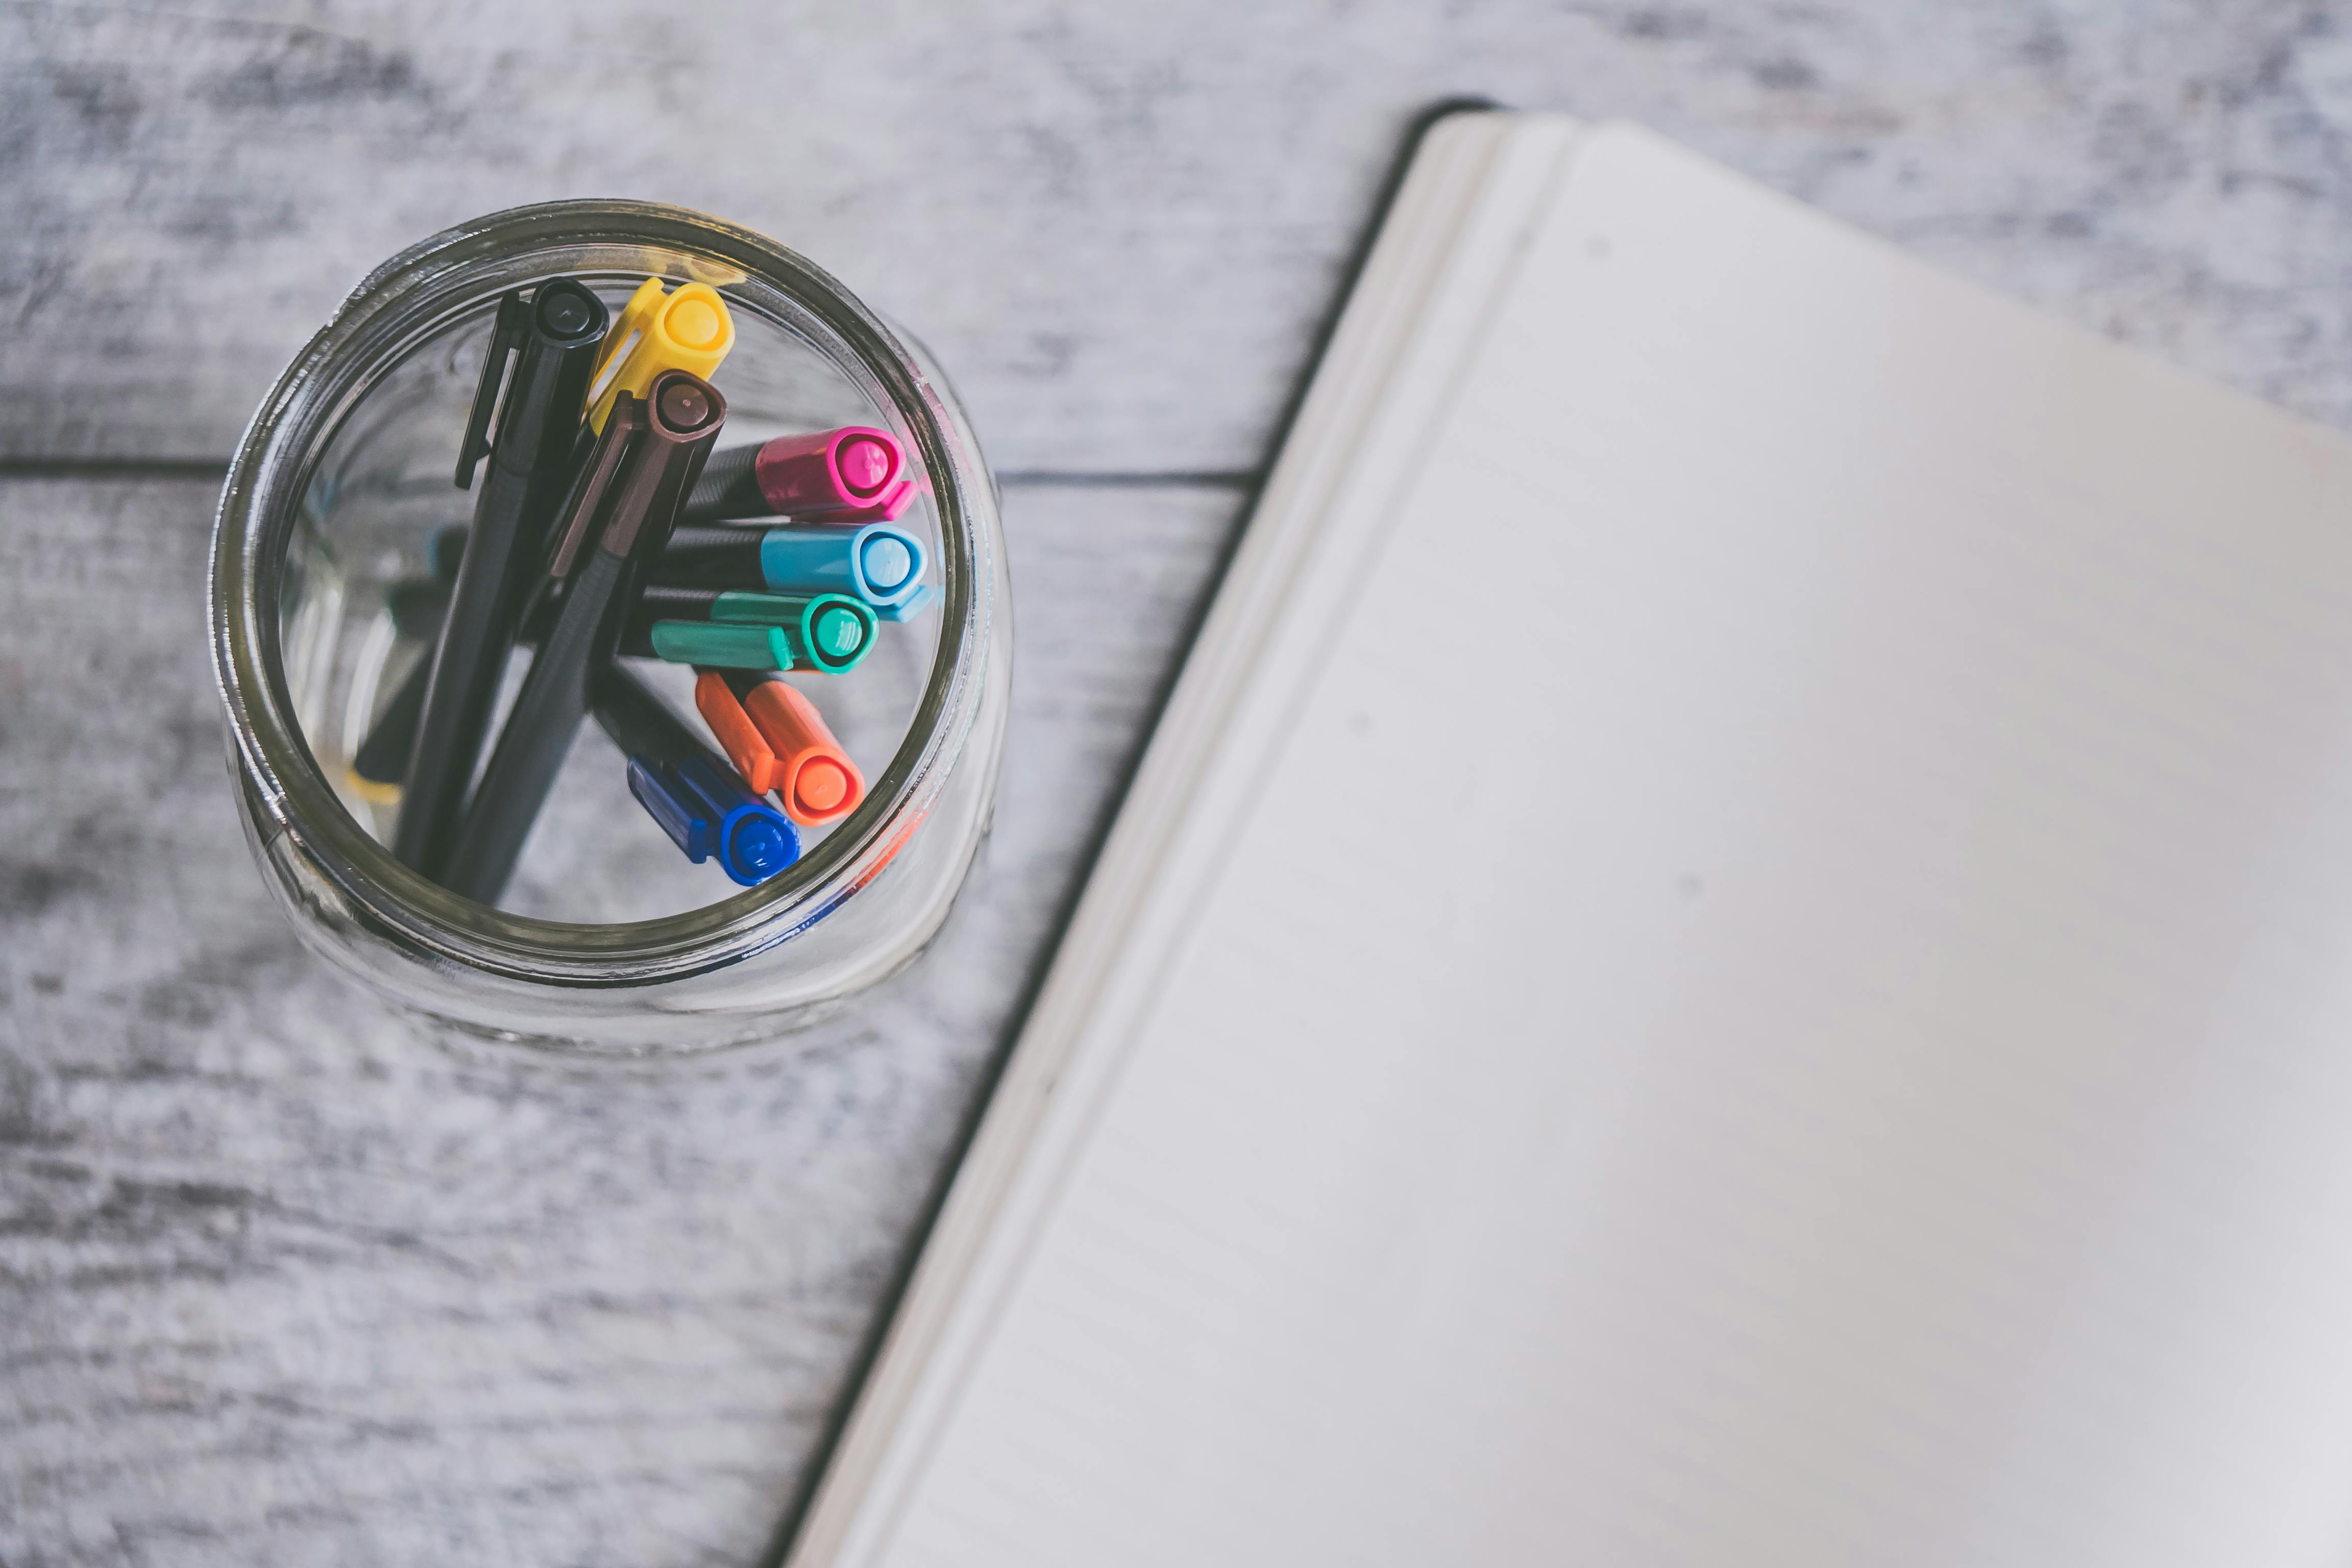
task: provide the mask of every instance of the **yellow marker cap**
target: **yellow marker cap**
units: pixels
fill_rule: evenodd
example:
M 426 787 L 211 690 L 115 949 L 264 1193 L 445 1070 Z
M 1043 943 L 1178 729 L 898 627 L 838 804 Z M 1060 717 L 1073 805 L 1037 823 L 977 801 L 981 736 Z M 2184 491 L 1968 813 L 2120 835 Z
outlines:
M 644 396 L 655 378 L 666 370 L 679 369 L 708 378 L 732 348 L 736 337 L 731 319 L 721 297 L 706 284 L 689 282 L 666 295 L 660 279 L 649 277 L 633 294 L 608 330 L 591 384 L 598 389 L 588 416 L 591 429 L 599 435 L 620 392 Z

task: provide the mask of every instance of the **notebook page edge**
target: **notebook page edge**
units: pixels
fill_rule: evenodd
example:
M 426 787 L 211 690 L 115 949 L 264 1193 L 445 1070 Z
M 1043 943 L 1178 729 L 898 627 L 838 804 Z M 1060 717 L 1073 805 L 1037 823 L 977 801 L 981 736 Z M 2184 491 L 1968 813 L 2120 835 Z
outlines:
M 1134 812 L 1157 836 L 1158 858 L 1150 879 L 1131 888 L 1124 924 L 1094 927 L 1096 958 L 1075 947 L 1071 970 L 1085 994 L 1061 998 L 1061 1050 L 1069 1066 L 1028 1142 L 1015 1153 L 984 1249 L 950 1310 L 951 1340 L 938 1355 L 931 1387 L 933 1408 L 906 1453 L 909 1469 L 919 1474 L 999 1322 L 1040 1230 L 1056 1209 L 1073 1163 L 1129 1058 L 1135 1021 L 1147 1016 L 1174 952 L 1197 919 L 1209 880 L 1227 860 L 1228 825 L 1250 805 L 1249 784 L 1321 659 L 1322 627 L 1344 610 L 1347 588 L 1369 569 L 1370 552 L 1337 535 L 1376 533 L 1394 509 L 1387 475 L 1402 443 L 1373 438 L 1413 433 L 1424 425 L 1409 408 L 1434 414 L 1444 400 L 1429 388 L 1451 384 L 1475 348 L 1526 232 L 1539 219 L 1569 151 L 1568 122 L 1521 117 L 1510 144 L 1498 149 L 1518 179 L 1513 202 L 1481 195 L 1471 215 L 1486 231 L 1447 256 L 1448 272 L 1417 328 L 1450 305 L 1464 306 L 1456 336 L 1419 364 L 1420 337 L 1399 358 L 1393 384 L 1341 468 L 1345 483 L 1318 504 L 1314 542 L 1339 568 L 1296 576 L 1255 669 L 1230 644 L 1204 638 L 1208 659 L 1187 667 L 1187 684 L 1222 695 L 1226 664 L 1248 669 L 1223 727 L 1189 744 L 1179 737 L 1171 752 L 1192 770 L 1158 794 L 1137 789 Z M 875 1555 L 845 1558 L 860 1563 L 888 1560 L 887 1528 Z M 1311 595 L 1325 601 L 1318 615 L 1301 603 Z M 1349 491 L 1373 492 L 1351 506 Z M 1453 273 L 1479 266 L 1466 280 Z
M 1244 668 L 1272 621 L 1262 611 L 1278 603 L 1302 565 L 1325 510 L 1313 505 L 1313 485 L 1359 447 L 1390 385 L 1385 374 L 1404 354 L 1419 302 L 1442 283 L 1454 236 L 1440 219 L 1480 199 L 1494 155 L 1522 116 L 1496 112 L 1454 115 L 1431 128 L 1413 161 L 1230 569 L 1013 1056 L 987 1109 L 785 1562 L 787 1568 L 868 1561 L 911 1480 L 908 1448 L 940 1400 L 927 1394 L 947 1331 L 998 1227 L 1006 1194 L 1062 1081 L 1091 998 L 1088 986 L 1127 942 L 1135 907 L 1153 886 L 1177 811 L 1155 808 L 1184 801 L 1231 702 L 1208 671 L 1209 661 Z

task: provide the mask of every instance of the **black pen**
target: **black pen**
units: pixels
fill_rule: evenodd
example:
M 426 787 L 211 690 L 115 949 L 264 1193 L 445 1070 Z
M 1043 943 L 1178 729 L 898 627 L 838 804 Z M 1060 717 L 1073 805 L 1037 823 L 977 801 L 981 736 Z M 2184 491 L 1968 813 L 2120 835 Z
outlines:
M 603 301 L 579 281 L 558 279 L 540 286 L 527 304 L 519 290 L 503 298 L 457 462 L 455 482 L 467 489 L 481 458 L 489 461 L 440 631 L 404 775 L 393 850 L 403 862 L 437 879 L 457 833 L 461 807 L 491 719 L 527 588 L 545 559 L 547 523 L 563 500 L 594 360 L 610 320 Z
M 649 562 L 657 556 L 726 417 L 725 399 L 699 377 L 674 369 L 655 378 L 644 401 L 624 394 L 613 409 L 567 511 L 549 574 L 562 584 L 562 598 L 496 745 L 439 881 L 460 895 L 494 904 L 504 890 L 531 826 L 592 704 L 592 680 L 612 660 Z

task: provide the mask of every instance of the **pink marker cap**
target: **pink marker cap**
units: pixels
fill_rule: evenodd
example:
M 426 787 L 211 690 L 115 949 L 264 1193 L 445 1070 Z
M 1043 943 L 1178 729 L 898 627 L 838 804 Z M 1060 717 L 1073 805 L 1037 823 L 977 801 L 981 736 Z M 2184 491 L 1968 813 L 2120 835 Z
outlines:
M 754 475 L 762 496 L 779 515 L 840 522 L 894 521 L 912 500 L 916 487 L 904 475 L 904 455 L 894 436 L 873 427 L 847 426 L 829 431 L 778 437 L 761 446 L 754 458 Z

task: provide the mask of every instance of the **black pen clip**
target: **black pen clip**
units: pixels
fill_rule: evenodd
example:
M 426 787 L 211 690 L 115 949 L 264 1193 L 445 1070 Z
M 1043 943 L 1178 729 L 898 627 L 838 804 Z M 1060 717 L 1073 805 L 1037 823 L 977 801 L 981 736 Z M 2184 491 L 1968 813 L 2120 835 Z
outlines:
M 527 321 L 525 304 L 520 291 L 510 291 L 499 300 L 493 331 L 458 455 L 455 482 L 460 489 L 469 489 L 477 462 L 490 452 L 490 424 L 505 378 L 506 363 L 520 346 Z
M 549 564 L 549 576 L 560 580 L 568 577 L 589 532 L 592 521 L 627 454 L 631 439 L 644 426 L 643 405 L 632 395 L 624 391 L 616 397 L 604 430 L 582 468 L 563 510 L 556 545 Z

